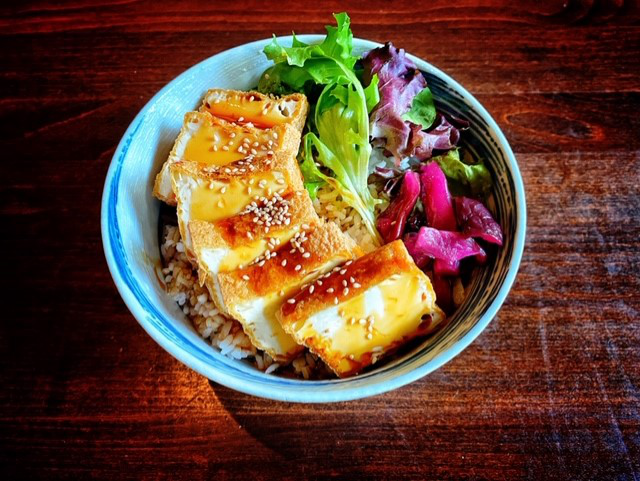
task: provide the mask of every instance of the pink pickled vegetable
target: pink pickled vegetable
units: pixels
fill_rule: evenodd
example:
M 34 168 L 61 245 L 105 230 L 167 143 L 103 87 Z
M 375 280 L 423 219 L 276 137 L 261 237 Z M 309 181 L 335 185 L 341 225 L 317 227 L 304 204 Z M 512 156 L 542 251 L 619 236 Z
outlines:
M 410 233 L 405 236 L 404 241 L 408 251 L 412 256 L 417 265 L 421 268 L 425 266 L 429 258 L 439 259 L 447 262 L 451 264 L 464 258 L 471 256 L 475 256 L 478 261 L 482 262 L 486 259 L 486 255 L 484 251 L 473 238 L 469 238 L 458 232 L 446 231 L 442 231 L 429 227 L 421 227 L 418 233 Z
M 455 311 L 454 307 L 451 284 L 449 279 L 436 275 L 434 275 L 432 284 L 436 295 L 436 304 L 448 315 Z
M 451 261 L 440 259 L 436 259 L 434 263 L 433 269 L 435 274 L 441 276 L 456 276 L 460 275 L 460 261 Z
M 420 191 L 420 184 L 418 174 L 412 171 L 407 171 L 404 175 L 400 191 L 387 208 L 378 218 L 377 223 L 377 228 L 386 244 L 400 238 L 404 231 L 407 219 L 411 213 L 417 201 Z
M 452 199 L 448 189 L 446 177 L 439 165 L 434 161 L 421 168 L 420 180 L 422 185 L 422 200 L 429 226 L 439 230 L 452 231 L 458 230 L 453 207 Z
M 502 246 L 503 242 L 503 234 L 500 225 L 495 221 L 487 208 L 479 201 L 465 197 L 456 197 L 455 201 L 457 221 L 465 236 L 480 238 L 488 242 Z

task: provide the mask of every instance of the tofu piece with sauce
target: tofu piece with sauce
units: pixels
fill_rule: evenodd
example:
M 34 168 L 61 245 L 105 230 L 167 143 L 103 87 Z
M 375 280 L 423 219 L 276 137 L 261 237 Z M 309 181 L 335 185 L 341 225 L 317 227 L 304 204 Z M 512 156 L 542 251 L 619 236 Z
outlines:
M 154 196 L 170 205 L 176 205 L 176 199 L 172 188 L 170 166 L 178 162 L 191 162 L 203 167 L 216 167 L 220 168 L 241 160 L 250 155 L 256 156 L 266 156 L 271 152 L 296 157 L 300 141 L 300 130 L 287 124 L 277 125 L 267 131 L 249 126 L 240 126 L 215 117 L 207 112 L 188 112 L 185 116 L 183 126 L 176 140 L 169 156 L 155 180 L 153 192 Z
M 172 188 L 176 195 L 178 224 L 187 255 L 193 259 L 193 249 L 188 226 L 189 222 L 196 220 L 213 222 L 237 215 L 253 202 L 263 198 L 271 199 L 275 194 L 285 197 L 292 192 L 304 190 L 303 180 L 295 156 L 287 154 L 277 153 L 272 156 L 259 157 L 237 161 L 224 167 L 211 166 L 203 168 L 191 162 L 178 162 L 171 165 Z
M 275 195 L 272 201 L 254 201 L 250 204 L 251 208 L 248 212 L 215 222 L 208 222 L 200 220 L 189 221 L 188 228 L 198 268 L 198 276 L 201 285 L 206 284 L 216 305 L 224 311 L 218 277 L 220 273 L 228 272 L 245 267 L 261 256 L 269 255 L 291 239 L 301 228 L 309 228 L 321 222 L 306 191 L 298 191 L 283 197 Z M 257 208 L 267 203 L 271 203 L 270 214 L 274 219 L 267 224 Z
M 400 239 L 383 246 L 352 262 L 348 262 L 334 269 L 328 276 L 319 278 L 319 282 L 297 292 L 283 304 L 277 315 L 284 330 L 319 356 L 340 378 L 356 374 L 382 357 L 414 338 L 432 332 L 445 316 L 435 303 L 436 297 L 429 279 L 415 264 Z
M 309 109 L 309 105 L 305 95 L 297 93 L 280 97 L 264 94 L 254 91 L 240 91 L 224 89 L 211 89 L 206 93 L 200 110 L 208 112 L 217 117 L 242 125 L 250 125 L 262 129 L 272 128 L 275 126 L 288 124 L 301 132 L 304 126 Z
M 241 269 L 219 275 L 220 291 L 223 302 L 223 309 L 239 321 L 255 346 L 265 351 L 279 362 L 286 363 L 294 359 L 303 349 L 300 342 L 284 331 L 276 316 L 283 302 L 303 284 L 311 282 L 318 276 L 338 265 L 361 254 L 360 250 L 349 236 L 343 234 L 337 225 L 331 222 L 322 222 L 313 226 L 303 226 L 290 241 L 282 245 L 276 251 L 255 260 L 252 264 Z

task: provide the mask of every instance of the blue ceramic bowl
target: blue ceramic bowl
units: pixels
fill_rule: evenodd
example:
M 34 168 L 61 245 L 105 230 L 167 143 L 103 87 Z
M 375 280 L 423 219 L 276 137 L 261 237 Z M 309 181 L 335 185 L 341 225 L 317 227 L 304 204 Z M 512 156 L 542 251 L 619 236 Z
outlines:
M 423 60 L 410 56 L 427 77 L 428 83 L 441 110 L 470 120 L 471 128 L 463 134 L 463 144 L 486 162 L 494 179 L 494 210 L 505 234 L 505 244 L 485 266 L 476 270 L 467 298 L 443 330 L 402 356 L 371 371 L 351 379 L 314 381 L 288 379 L 262 373 L 247 363 L 223 356 L 198 334 L 175 303 L 166 295 L 156 276 L 156 270 L 160 262 L 158 240 L 159 202 L 151 196 L 153 180 L 167 156 L 180 129 L 184 113 L 197 108 L 206 90 L 212 87 L 250 89 L 269 64 L 261 50 L 271 40 L 262 40 L 237 47 L 214 56 L 194 66 L 173 80 L 151 99 L 129 126 L 114 155 L 106 178 L 102 202 L 101 225 L 105 255 L 115 283 L 123 299 L 134 316 L 151 337 L 174 357 L 211 380 L 245 393 L 278 400 L 301 402 L 334 402 L 366 397 L 392 390 L 418 379 L 438 368 L 465 349 L 482 331 L 496 314 L 505 299 L 517 273 L 525 240 L 526 218 L 525 196 L 520 172 L 510 147 L 496 123 L 475 98 L 453 79 Z M 354 38 L 354 51 L 359 54 L 380 45 L 373 42 Z M 302 40 L 311 43 L 320 41 L 324 37 L 307 34 Z

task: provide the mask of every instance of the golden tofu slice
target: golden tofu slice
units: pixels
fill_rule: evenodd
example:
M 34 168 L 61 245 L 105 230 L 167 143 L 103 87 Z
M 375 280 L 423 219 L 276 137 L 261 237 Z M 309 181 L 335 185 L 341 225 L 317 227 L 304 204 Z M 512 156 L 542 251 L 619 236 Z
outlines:
M 272 96 L 253 91 L 248 92 L 222 89 L 211 89 L 206 94 L 200 110 L 209 112 L 214 116 L 243 125 L 249 125 L 264 129 L 271 128 L 275 126 L 288 124 L 301 132 L 304 126 L 309 108 L 308 101 L 304 95 L 298 93 L 280 97 Z
M 273 201 L 253 201 L 249 212 L 214 222 L 208 222 L 200 220 L 189 221 L 188 228 L 198 268 L 200 284 L 206 284 L 216 305 L 223 311 L 224 307 L 220 293 L 219 274 L 245 267 L 261 256 L 269 255 L 291 239 L 303 226 L 307 228 L 321 222 L 306 191 L 297 191 L 285 197 L 274 196 Z M 258 207 L 270 203 L 269 212 L 277 218 L 267 226 Z M 282 211 L 282 216 L 278 215 Z
M 277 152 L 281 155 L 296 156 L 300 141 L 300 131 L 288 125 L 279 125 L 266 131 L 248 126 L 239 126 L 213 116 L 207 112 L 190 112 L 185 115 L 183 126 L 168 158 L 155 180 L 153 194 L 159 199 L 172 205 L 177 204 L 171 183 L 170 166 L 177 162 L 192 162 L 204 167 L 222 167 L 241 160 L 248 156 L 267 156 L 271 152 Z
M 279 362 L 289 362 L 303 349 L 293 337 L 285 332 L 276 317 L 276 313 L 280 308 L 283 301 L 301 285 L 314 279 L 319 275 L 339 264 L 358 255 L 360 251 L 351 238 L 342 233 L 334 223 L 324 222 L 306 229 L 304 225 L 291 240 L 269 255 L 258 259 L 251 265 L 241 269 L 219 275 L 220 292 L 224 305 L 224 310 L 242 323 L 244 330 L 256 347 L 265 351 Z
M 176 194 L 178 223 L 187 255 L 193 258 L 191 238 L 187 228 L 189 223 L 194 220 L 213 222 L 237 215 L 253 202 L 263 198 L 269 199 L 278 194 L 285 197 L 292 192 L 304 190 L 303 180 L 296 159 L 292 155 L 277 153 L 272 156 L 249 158 L 235 162 L 224 167 L 211 166 L 203 168 L 199 165 L 191 162 L 177 162 L 170 165 L 173 192 Z
M 322 358 L 327 365 L 340 377 L 352 376 L 415 337 L 429 333 L 445 318 L 444 314 L 435 304 L 436 297 L 428 277 L 417 267 L 407 251 L 402 241 L 398 240 L 383 246 L 356 260 L 338 267 L 310 287 L 301 290 L 287 300 L 278 312 L 278 318 L 285 331 Z

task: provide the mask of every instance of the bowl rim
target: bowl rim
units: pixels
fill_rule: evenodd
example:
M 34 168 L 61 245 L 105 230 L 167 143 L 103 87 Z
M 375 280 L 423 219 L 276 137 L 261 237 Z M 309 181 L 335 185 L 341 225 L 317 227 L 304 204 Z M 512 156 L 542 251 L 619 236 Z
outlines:
M 524 186 L 518 165 L 508 141 L 493 118 L 477 99 L 453 78 L 428 62 L 409 53 L 405 54 L 418 65 L 420 69 L 440 78 L 461 94 L 483 119 L 494 134 L 499 148 L 506 156 L 515 189 L 514 196 L 517 219 L 513 251 L 504 281 L 486 311 L 467 333 L 428 362 L 407 372 L 401 373 L 383 382 L 373 382 L 364 386 L 347 387 L 339 390 L 313 391 L 313 381 L 302 381 L 309 389 L 293 391 L 282 385 L 254 385 L 221 371 L 202 361 L 189 352 L 176 345 L 146 319 L 146 311 L 122 278 L 110 243 L 109 228 L 109 199 L 117 163 L 140 126 L 142 120 L 158 99 L 171 89 L 174 82 L 197 71 L 203 64 L 214 61 L 215 57 L 231 54 L 237 50 L 266 45 L 272 38 L 267 38 L 246 43 L 220 52 L 197 63 L 171 80 L 151 98 L 137 114 L 126 130 L 114 153 L 105 178 L 101 204 L 101 229 L 103 248 L 108 267 L 119 294 L 134 317 L 146 332 L 167 352 L 184 364 L 207 378 L 232 389 L 251 395 L 279 401 L 313 403 L 336 402 L 353 400 L 384 393 L 396 389 L 419 379 L 441 367 L 459 354 L 473 342 L 493 319 L 504 302 L 515 280 L 521 260 L 526 236 L 526 203 Z M 377 42 L 354 37 L 353 44 L 359 48 L 372 49 L 384 45 Z M 300 40 L 311 43 L 321 41 L 325 36 L 318 34 L 295 35 Z M 284 36 L 277 39 L 285 43 L 292 41 L 292 36 Z

